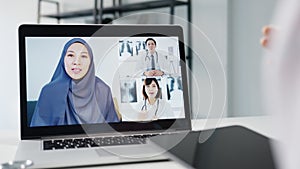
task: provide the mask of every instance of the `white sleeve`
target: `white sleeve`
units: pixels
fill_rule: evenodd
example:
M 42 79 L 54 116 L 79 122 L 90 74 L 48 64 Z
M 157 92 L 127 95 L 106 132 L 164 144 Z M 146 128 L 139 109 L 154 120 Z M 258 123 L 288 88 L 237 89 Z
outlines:
M 159 119 L 167 119 L 174 118 L 174 113 L 170 105 L 167 101 L 160 99 L 159 109 L 158 116 Z

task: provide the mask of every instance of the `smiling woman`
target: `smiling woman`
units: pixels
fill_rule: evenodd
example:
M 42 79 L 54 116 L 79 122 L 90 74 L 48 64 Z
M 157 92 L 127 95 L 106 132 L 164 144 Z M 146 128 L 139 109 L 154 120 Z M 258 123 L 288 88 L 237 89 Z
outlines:
M 74 124 L 98 123 L 111 122 L 116 122 L 120 121 L 117 115 L 112 98 L 110 87 L 99 78 L 95 76 L 95 69 L 93 61 L 93 55 L 92 50 L 88 44 L 83 39 L 75 38 L 67 42 L 64 47 L 59 62 L 50 82 L 44 86 L 40 93 L 40 95 L 33 116 L 31 126 L 67 125 Z
M 149 121 L 161 119 L 165 119 L 172 118 L 174 117 L 174 113 L 170 105 L 166 100 L 161 98 L 162 95 L 161 90 L 162 90 L 156 78 L 146 78 L 145 80 L 144 78 L 144 83 L 142 89 L 142 94 L 144 99 L 143 102 L 139 103 L 138 106 L 138 112 L 135 117 L 130 117 L 132 118 L 131 120 L 135 119 L 142 121 Z
M 83 44 L 79 43 L 73 43 L 69 48 L 64 59 L 65 68 L 66 72 L 71 78 L 76 80 L 80 79 L 84 77 L 88 71 L 89 66 L 91 62 L 91 59 L 86 47 Z

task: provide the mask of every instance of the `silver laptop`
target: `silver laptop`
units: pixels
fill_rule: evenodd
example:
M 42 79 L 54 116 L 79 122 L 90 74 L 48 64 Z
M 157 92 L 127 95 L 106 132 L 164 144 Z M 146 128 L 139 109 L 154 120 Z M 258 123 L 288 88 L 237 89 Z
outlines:
M 163 150 L 151 143 L 151 139 L 163 135 L 189 131 L 191 128 L 186 69 L 182 27 L 173 25 L 142 25 L 138 26 L 128 25 L 20 25 L 19 30 L 20 97 L 21 139 L 15 160 L 33 160 L 33 168 L 53 168 L 130 163 L 143 161 L 168 160 Z

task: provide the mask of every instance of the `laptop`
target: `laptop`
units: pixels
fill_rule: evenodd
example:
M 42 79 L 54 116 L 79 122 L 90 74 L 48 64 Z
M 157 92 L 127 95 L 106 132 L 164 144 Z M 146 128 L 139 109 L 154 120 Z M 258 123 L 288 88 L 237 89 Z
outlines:
M 187 133 L 191 128 L 187 74 L 185 59 L 183 32 L 182 27 L 175 25 L 48 25 L 24 24 L 19 27 L 19 55 L 20 77 L 20 106 L 21 138 L 16 155 L 15 160 L 32 160 L 34 164 L 31 168 L 54 168 L 103 165 L 168 160 L 165 151 L 149 141 L 149 138 L 153 138 L 168 134 Z

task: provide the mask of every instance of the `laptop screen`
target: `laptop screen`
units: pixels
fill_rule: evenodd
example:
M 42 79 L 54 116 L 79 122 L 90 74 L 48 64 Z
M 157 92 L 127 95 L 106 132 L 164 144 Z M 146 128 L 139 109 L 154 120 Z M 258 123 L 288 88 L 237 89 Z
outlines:
M 107 132 L 111 130 L 128 131 L 150 130 L 175 128 L 176 129 L 189 129 L 189 118 L 188 100 L 184 93 L 187 93 L 186 76 L 184 62 L 183 39 L 180 27 L 176 26 L 103 26 L 87 25 L 83 26 L 41 25 L 22 25 L 19 30 L 20 36 L 20 63 L 21 85 L 21 109 L 22 137 L 26 138 L 66 134 L 77 134 L 82 133 L 82 126 L 88 127 L 95 132 Z

